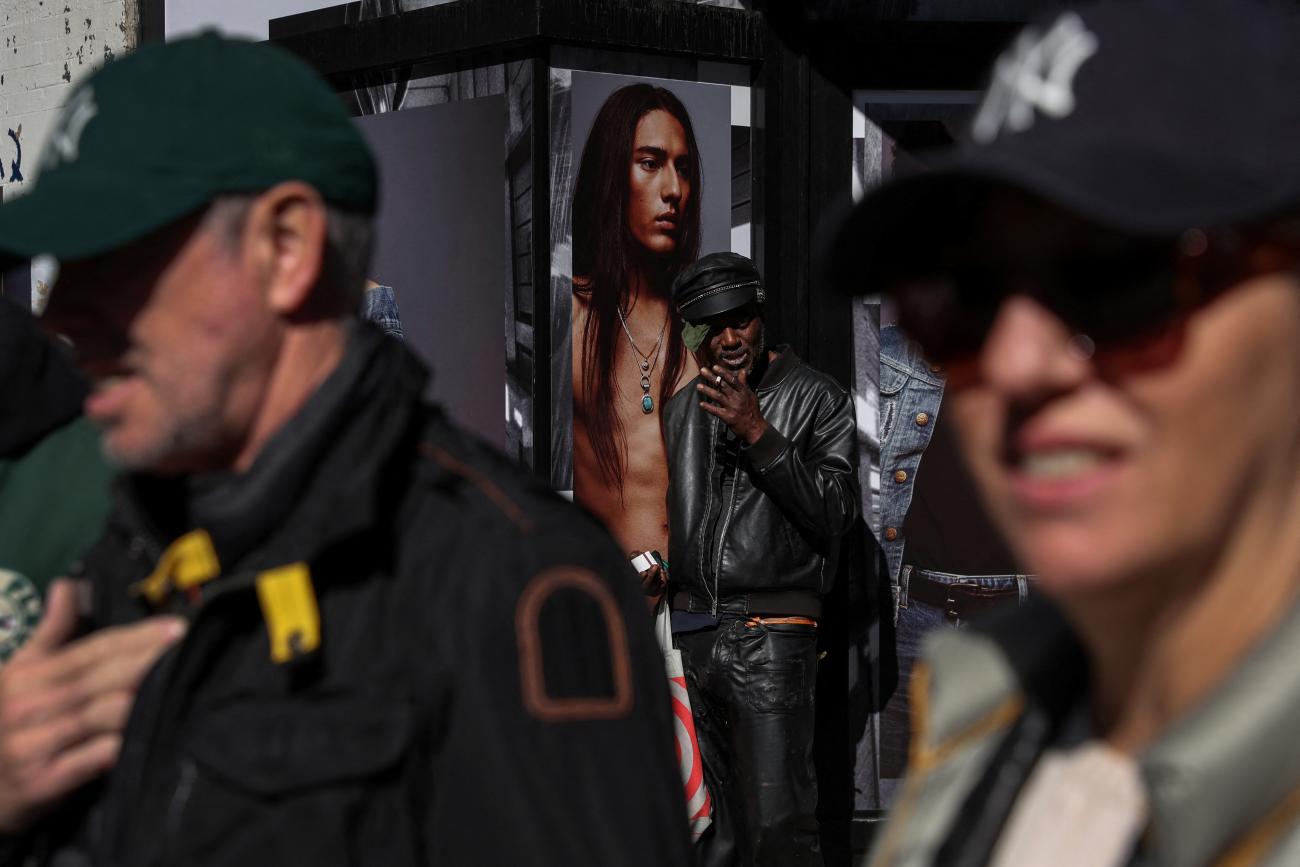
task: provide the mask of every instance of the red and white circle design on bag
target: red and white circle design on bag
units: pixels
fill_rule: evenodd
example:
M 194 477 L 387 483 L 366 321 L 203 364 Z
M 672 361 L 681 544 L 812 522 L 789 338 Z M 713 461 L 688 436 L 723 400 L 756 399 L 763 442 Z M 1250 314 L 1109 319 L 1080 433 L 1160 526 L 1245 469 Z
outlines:
M 709 792 L 704 782 L 702 762 L 684 677 L 673 677 L 669 679 L 674 717 L 674 726 L 678 762 L 685 789 L 692 839 L 697 839 L 711 823 L 712 804 Z

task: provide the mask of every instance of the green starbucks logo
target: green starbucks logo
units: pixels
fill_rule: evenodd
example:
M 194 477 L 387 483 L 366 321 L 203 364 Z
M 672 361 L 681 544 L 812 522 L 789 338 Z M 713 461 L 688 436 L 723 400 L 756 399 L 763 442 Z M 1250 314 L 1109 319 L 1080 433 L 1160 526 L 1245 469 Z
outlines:
M 27 639 L 35 628 L 43 611 L 41 594 L 29 579 L 22 575 L 12 571 L 0 569 L 0 665 L 8 660 Z

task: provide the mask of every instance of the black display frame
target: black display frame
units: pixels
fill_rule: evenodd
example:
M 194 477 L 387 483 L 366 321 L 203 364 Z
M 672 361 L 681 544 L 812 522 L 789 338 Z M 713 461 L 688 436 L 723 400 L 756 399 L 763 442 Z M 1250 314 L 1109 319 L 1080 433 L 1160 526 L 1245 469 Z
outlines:
M 979 87 L 993 58 L 1038 4 L 1038 0 L 963 0 L 963 14 L 925 21 L 917 15 L 915 2 L 745 0 L 742 9 L 673 0 L 457 0 L 451 3 L 349 24 L 349 4 L 270 21 L 270 40 L 305 58 L 341 93 L 415 67 L 452 71 L 494 64 L 528 62 L 532 70 L 531 189 L 550 190 L 551 117 L 548 110 L 550 69 L 569 67 L 573 51 L 626 52 L 743 65 L 751 70 L 753 197 L 753 256 L 772 290 L 767 312 L 769 335 L 844 384 L 854 382 L 853 299 L 826 290 L 819 260 L 830 230 L 851 205 L 853 90 L 965 90 Z M 864 634 L 879 634 L 878 548 L 864 523 L 851 535 L 821 631 L 825 655 L 819 673 L 817 755 L 826 864 L 850 863 L 851 852 L 864 848 L 882 812 L 856 812 L 852 772 L 861 712 L 846 693 L 851 655 Z M 551 379 L 543 362 L 553 351 L 550 330 L 538 327 L 533 337 L 533 472 L 548 482 L 553 444 Z M 534 322 L 551 321 L 549 196 L 532 195 L 531 250 Z M 162 0 L 142 0 L 142 5 L 161 8 Z

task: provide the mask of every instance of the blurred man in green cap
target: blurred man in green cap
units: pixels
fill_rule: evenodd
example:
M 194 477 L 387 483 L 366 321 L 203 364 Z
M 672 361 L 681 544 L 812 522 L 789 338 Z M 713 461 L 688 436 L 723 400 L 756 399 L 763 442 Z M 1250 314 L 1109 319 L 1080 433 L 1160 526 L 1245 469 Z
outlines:
M 365 283 L 377 189 L 373 158 L 336 97 L 306 66 L 275 48 L 207 36 L 148 48 L 108 65 L 76 90 L 55 127 L 35 191 L 0 210 L 0 249 L 11 255 L 51 254 L 62 262 L 46 326 L 69 337 L 93 386 L 83 410 L 102 431 L 105 452 L 123 472 L 108 528 L 86 557 L 82 582 L 55 582 L 42 623 L 0 675 L 0 859 L 58 864 L 574 864 L 681 864 L 687 859 L 686 824 L 662 666 L 625 559 L 593 521 L 530 482 L 420 399 L 427 372 L 403 346 L 356 317 Z
M 108 513 L 111 469 L 100 453 L 97 431 L 80 415 L 87 388 L 59 348 L 42 333 L 28 309 L 0 298 L 0 667 L 30 636 L 41 616 L 43 595 L 53 579 L 67 573 L 71 565 L 96 538 Z

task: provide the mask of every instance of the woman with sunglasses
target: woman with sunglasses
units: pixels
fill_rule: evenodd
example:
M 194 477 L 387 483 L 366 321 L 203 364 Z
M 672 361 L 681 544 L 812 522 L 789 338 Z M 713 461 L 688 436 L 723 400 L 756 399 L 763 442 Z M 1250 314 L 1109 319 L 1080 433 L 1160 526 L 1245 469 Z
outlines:
M 909 338 L 946 373 L 945 412 L 991 515 L 1026 570 L 1042 576 L 1028 605 L 968 630 L 937 635 L 913 678 L 914 721 L 908 784 L 869 862 L 878 865 L 1292 865 L 1300 863 L 1300 396 L 1300 28 L 1294 11 L 1249 0 L 1101 2 L 1049 18 L 1026 31 L 1002 57 L 967 137 L 924 174 L 893 181 L 865 200 L 845 227 L 837 273 L 857 280 L 857 291 L 884 290 Z

